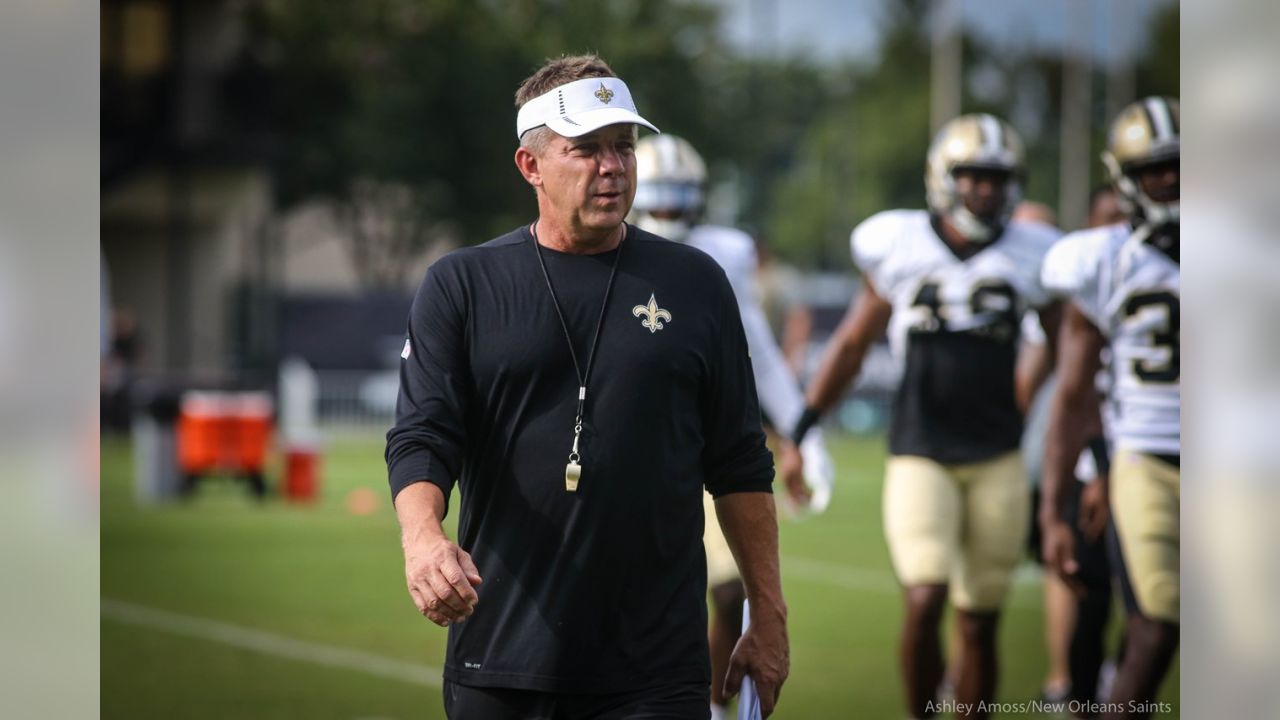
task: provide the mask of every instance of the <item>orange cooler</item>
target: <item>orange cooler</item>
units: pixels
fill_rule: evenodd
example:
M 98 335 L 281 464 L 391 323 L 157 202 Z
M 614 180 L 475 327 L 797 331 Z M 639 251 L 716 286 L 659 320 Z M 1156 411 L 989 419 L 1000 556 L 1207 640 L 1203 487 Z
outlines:
M 235 397 L 235 413 L 232 420 L 235 428 L 234 449 L 235 467 L 243 472 L 262 473 L 271 437 L 273 421 L 272 416 L 273 411 L 270 396 L 265 393 L 242 393 Z
M 177 430 L 179 465 L 185 475 L 200 475 L 221 471 L 239 474 L 260 474 L 263 470 L 272 432 L 273 410 L 270 395 L 261 392 L 229 393 L 193 391 L 183 395 Z
M 191 392 L 183 395 L 177 429 L 177 438 L 179 465 L 183 473 L 189 475 L 203 474 L 215 470 L 220 466 L 221 449 L 225 442 L 223 438 L 229 434 L 222 399 L 218 393 Z

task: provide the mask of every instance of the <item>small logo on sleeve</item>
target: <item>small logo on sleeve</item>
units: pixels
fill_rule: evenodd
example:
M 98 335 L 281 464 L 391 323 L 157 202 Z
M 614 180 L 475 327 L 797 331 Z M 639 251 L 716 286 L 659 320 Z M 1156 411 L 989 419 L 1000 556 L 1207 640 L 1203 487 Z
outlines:
M 410 341 L 407 337 L 400 356 L 404 359 L 408 359 L 411 354 L 411 345 Z

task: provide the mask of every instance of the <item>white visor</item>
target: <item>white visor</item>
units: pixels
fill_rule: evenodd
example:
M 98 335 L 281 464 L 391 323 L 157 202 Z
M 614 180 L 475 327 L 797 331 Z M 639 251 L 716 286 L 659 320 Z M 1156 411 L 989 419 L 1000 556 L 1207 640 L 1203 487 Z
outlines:
M 661 131 L 637 114 L 631 94 L 623 80 L 612 77 L 582 79 L 562 85 L 527 102 L 520 108 L 517 119 L 517 138 L 521 137 L 526 131 L 545 125 L 563 137 L 577 137 L 609 125 L 624 123 L 641 125 L 655 132 Z

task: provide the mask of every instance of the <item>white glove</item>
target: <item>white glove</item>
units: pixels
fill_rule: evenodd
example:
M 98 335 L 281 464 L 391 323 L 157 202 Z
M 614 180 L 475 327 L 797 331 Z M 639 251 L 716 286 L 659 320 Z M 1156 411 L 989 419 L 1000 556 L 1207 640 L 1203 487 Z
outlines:
M 806 434 L 799 447 L 803 462 L 803 475 L 805 483 L 812 494 L 807 509 L 811 514 L 819 514 L 825 511 L 830 503 L 835 473 L 834 463 L 825 446 L 820 428 L 814 426 Z

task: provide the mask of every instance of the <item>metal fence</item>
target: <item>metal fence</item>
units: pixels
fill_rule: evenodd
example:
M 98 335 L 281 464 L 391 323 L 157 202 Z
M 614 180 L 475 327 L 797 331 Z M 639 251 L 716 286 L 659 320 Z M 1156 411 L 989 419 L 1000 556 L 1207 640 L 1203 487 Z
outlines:
M 381 435 L 393 425 L 395 404 L 398 386 L 398 374 L 394 371 L 317 371 L 317 396 L 315 402 L 317 424 L 325 435 L 346 434 L 362 434 Z
M 382 435 L 393 425 L 399 373 L 393 371 L 315 371 L 315 424 L 324 435 Z M 887 347 L 877 346 L 867 359 L 858 382 L 829 419 L 829 423 L 847 432 L 861 434 L 879 432 L 887 422 L 891 394 L 901 374 L 900 364 L 889 356 Z M 822 348 L 819 344 L 812 355 L 819 357 Z

